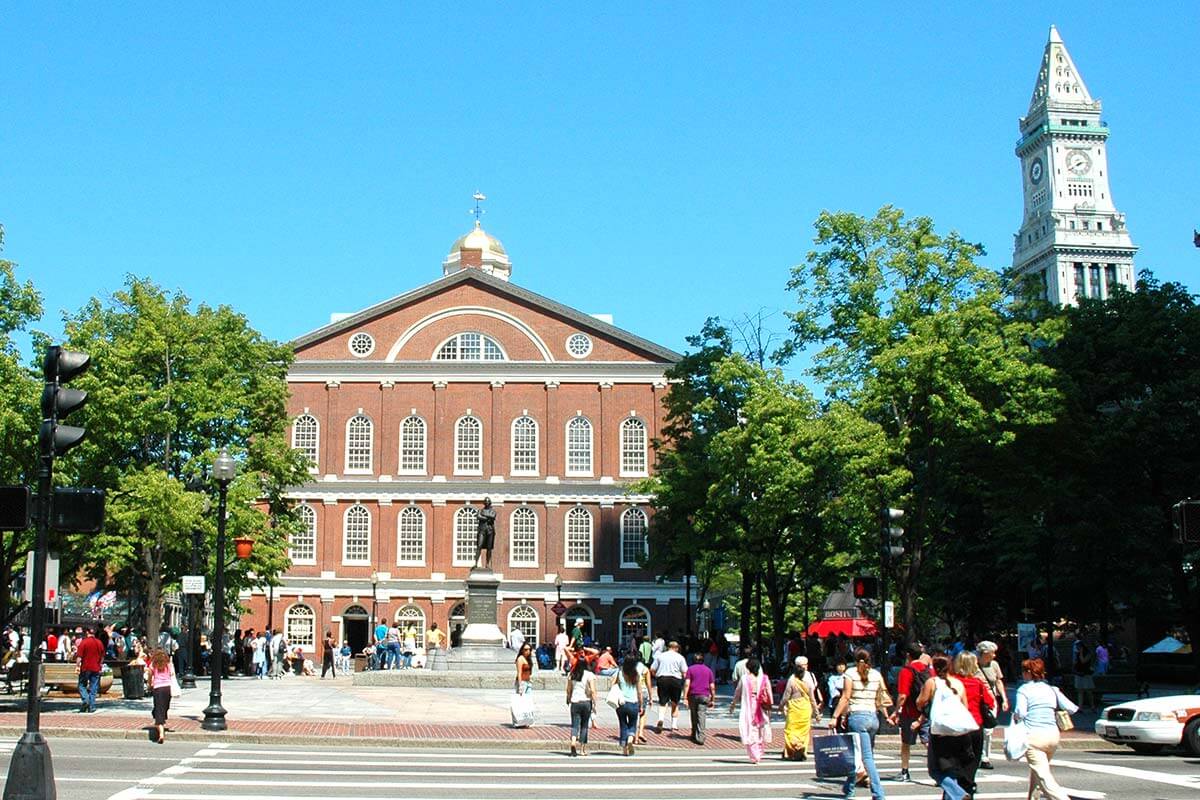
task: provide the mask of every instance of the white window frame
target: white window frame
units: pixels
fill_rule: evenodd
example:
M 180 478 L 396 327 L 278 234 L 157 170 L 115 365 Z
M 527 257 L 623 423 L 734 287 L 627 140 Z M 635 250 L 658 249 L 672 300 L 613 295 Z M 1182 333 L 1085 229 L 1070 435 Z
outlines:
M 589 477 L 593 475 L 595 466 L 594 427 L 589 419 L 582 415 L 576 415 L 567 421 L 565 428 L 565 461 L 566 475 L 570 477 Z M 588 468 L 583 470 L 572 468 L 572 450 L 573 444 L 571 440 L 572 425 L 580 421 L 586 425 L 588 433 L 587 446 Z
M 355 503 L 345 510 L 343 517 L 343 523 L 342 542 L 343 546 L 342 559 L 342 565 L 371 565 L 371 537 L 373 522 L 370 510 L 364 505 L 360 503 Z M 351 515 L 356 509 L 362 509 L 365 513 L 366 528 L 365 532 L 366 544 L 366 555 L 362 558 L 349 558 L 349 543 Z M 355 517 L 362 516 L 354 513 Z
M 540 445 L 540 432 L 538 422 L 528 415 L 523 415 L 514 419 L 510 427 L 510 447 L 511 453 L 510 474 L 516 476 L 537 476 L 540 471 L 540 461 L 539 457 Z M 526 467 L 522 468 L 518 466 L 518 423 L 527 422 L 532 425 L 532 469 Z M 526 452 L 529 447 L 525 447 Z
M 454 475 L 478 476 L 483 474 L 484 438 L 484 427 L 482 421 L 478 417 L 469 414 L 461 417 L 456 421 L 454 429 Z M 477 426 L 478 434 L 477 450 L 478 466 L 474 468 L 462 466 L 462 456 L 463 450 L 462 433 L 464 422 L 471 419 Z
M 454 334 L 443 341 L 435 348 L 432 360 L 437 361 L 462 361 L 476 363 L 492 363 L 510 360 L 504 348 L 495 338 L 477 331 L 464 331 Z M 463 336 L 479 336 L 479 358 L 463 358 Z M 500 354 L 500 358 L 484 358 L 483 355 L 489 343 L 494 346 Z M 453 343 L 453 357 L 443 358 L 442 353 L 445 348 Z
M 407 628 L 410 624 L 416 623 L 416 647 L 423 650 L 425 646 L 425 638 L 427 619 L 425 611 L 415 604 L 406 604 L 396 611 L 394 620 L 399 628 L 402 646 Z
M 512 608 L 507 615 L 506 636 L 509 641 L 514 627 L 514 623 L 521 622 L 527 624 L 520 626 L 525 638 L 525 642 L 531 645 L 535 652 L 540 643 L 541 623 L 540 615 L 534 607 L 528 604 L 521 604 Z
M 291 647 L 299 646 L 309 654 L 316 655 L 316 617 L 314 609 L 309 605 L 302 603 L 296 603 L 287 609 L 284 616 L 284 633 Z M 300 619 L 308 620 L 309 637 L 297 636 L 293 628 L 294 623 Z
M 365 358 L 371 355 L 375 350 L 376 345 L 374 337 L 370 334 L 364 331 L 357 331 L 348 338 L 347 343 L 348 350 L 353 357 L 358 358 Z M 361 341 L 363 340 L 367 341 L 368 347 L 365 352 L 359 353 L 354 348 L 354 342 L 357 340 Z
M 564 520 L 564 567 L 592 567 L 594 563 L 594 518 L 590 510 L 581 506 L 575 506 L 567 511 Z M 572 531 L 572 518 L 577 519 L 587 519 L 587 544 L 588 556 L 586 561 L 571 559 L 572 551 L 571 542 L 573 533 L 580 535 L 581 531 Z
M 652 617 L 649 611 L 644 606 L 637 604 L 632 604 L 625 607 L 620 613 L 617 618 L 617 623 L 618 629 L 616 633 L 617 641 L 622 652 L 626 652 L 629 647 L 629 643 L 625 637 L 625 624 L 627 615 L 632 611 L 640 611 L 645 615 L 646 629 L 644 635 L 649 635 L 653 629 L 652 624 Z
M 631 416 L 622 421 L 620 428 L 620 470 L 619 475 L 623 477 L 644 477 L 648 475 L 648 427 L 643 419 L 635 416 Z M 640 446 L 635 449 L 628 440 L 631 431 L 640 431 Z M 636 459 L 640 459 L 640 468 L 630 468 L 631 464 L 626 458 L 631 455 Z
M 522 505 L 514 509 L 509 518 L 509 567 L 520 568 L 537 567 L 539 557 L 539 523 L 536 511 L 526 505 Z M 524 560 L 517 560 L 516 538 L 518 533 L 518 517 L 522 520 L 532 520 L 532 536 L 533 550 L 531 558 Z M 531 531 L 521 530 L 522 535 L 528 535 Z
M 472 506 L 464 506 L 455 512 L 454 521 L 454 530 L 452 540 L 452 566 L 473 566 L 475 562 L 476 534 L 478 515 L 478 509 Z M 460 557 L 460 551 L 466 553 L 468 545 L 464 543 L 469 543 L 470 556 L 464 559 Z M 470 519 L 469 525 L 463 525 L 461 520 Z
M 346 423 L 345 468 L 345 474 L 370 474 L 373 469 L 374 424 L 370 417 L 361 411 L 352 416 Z M 351 428 L 357 420 L 365 420 L 369 436 L 366 451 L 367 467 L 351 467 L 351 455 L 352 439 Z
M 401 423 L 400 429 L 399 474 L 404 475 L 425 475 L 427 470 L 428 426 L 421 416 L 414 414 L 406 417 Z M 419 457 L 420 467 L 405 467 L 406 428 L 414 422 L 420 425 Z
M 620 551 L 619 556 L 621 568 L 640 568 L 639 562 L 635 561 L 631 562 L 626 560 L 626 539 L 631 533 L 627 527 L 627 520 L 631 519 L 633 515 L 639 515 L 643 522 L 641 534 L 643 545 L 643 555 L 648 554 L 648 527 L 649 521 L 647 516 L 643 510 L 637 507 L 630 507 L 623 512 L 620 521 L 620 534 L 619 541 Z
M 309 472 L 316 474 L 319 468 L 318 462 L 320 441 L 320 423 L 314 415 L 306 412 L 294 419 L 292 430 L 292 448 L 300 450 L 308 456 L 310 461 Z M 309 448 L 298 443 L 300 423 L 304 420 L 311 421 L 312 435 L 311 454 Z
M 303 523 L 306 529 L 306 536 L 311 537 L 311 555 L 302 557 L 297 555 L 293 545 L 293 540 L 289 538 L 288 554 L 289 558 L 294 565 L 315 565 L 317 549 L 317 517 L 316 510 L 305 502 L 296 507 L 297 518 Z
M 401 509 L 397 517 L 397 566 L 424 566 L 426 558 L 427 527 L 425 514 L 422 509 L 414 505 L 408 505 Z M 419 533 L 419 545 L 420 559 L 403 558 L 404 545 L 405 523 L 406 518 L 410 520 L 414 519 L 419 520 L 419 531 L 408 531 L 408 533 Z

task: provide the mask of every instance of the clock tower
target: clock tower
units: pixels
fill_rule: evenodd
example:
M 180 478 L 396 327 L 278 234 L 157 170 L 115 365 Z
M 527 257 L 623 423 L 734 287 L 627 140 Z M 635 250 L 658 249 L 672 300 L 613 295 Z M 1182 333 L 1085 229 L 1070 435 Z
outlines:
M 1072 304 L 1080 297 L 1107 298 L 1118 284 L 1132 291 L 1135 280 L 1133 257 L 1136 252 L 1122 214 L 1115 207 L 1110 189 L 1106 147 L 1109 131 L 1101 119 L 1101 102 L 1093 99 L 1055 27 L 1051 26 L 1029 108 L 1020 122 L 1021 137 L 1015 151 L 1021 163 L 1024 204 L 1023 223 L 1015 236 L 1013 266 L 1016 276 L 1036 278 L 1051 303 Z

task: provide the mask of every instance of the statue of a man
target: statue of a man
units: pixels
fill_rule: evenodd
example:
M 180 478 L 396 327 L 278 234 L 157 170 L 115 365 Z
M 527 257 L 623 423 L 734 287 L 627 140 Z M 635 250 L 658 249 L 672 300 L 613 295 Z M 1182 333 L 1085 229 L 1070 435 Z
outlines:
M 491 570 L 492 556 L 495 540 L 495 532 L 496 512 L 492 507 L 490 498 L 484 498 L 483 507 L 478 514 L 477 523 L 477 532 L 475 566 L 480 568 L 480 557 L 485 551 L 487 560 L 486 569 Z

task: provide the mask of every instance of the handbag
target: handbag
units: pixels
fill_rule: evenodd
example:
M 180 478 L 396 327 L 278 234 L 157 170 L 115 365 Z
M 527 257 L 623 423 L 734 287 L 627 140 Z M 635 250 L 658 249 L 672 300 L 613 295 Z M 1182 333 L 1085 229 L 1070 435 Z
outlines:
M 614 680 L 605 698 L 605 702 L 615 710 L 624 702 L 623 693 L 619 684 L 619 680 Z
M 1055 710 L 1055 719 L 1057 726 L 1060 731 L 1069 731 L 1073 729 L 1074 725 L 1070 713 L 1064 710 Z
M 521 694 L 514 693 L 510 700 L 510 711 L 513 727 L 529 727 L 535 721 L 536 713 L 532 697 L 529 693 Z
M 827 735 L 813 737 L 813 752 L 817 778 L 844 778 L 857 773 L 856 758 L 856 737 L 850 734 L 837 734 L 832 731 Z
M 992 708 L 987 704 L 985 696 L 981 695 L 980 700 L 980 711 L 983 728 L 995 728 L 997 724 L 997 718 Z
M 893 705 L 894 701 L 888 690 L 886 684 L 881 683 L 876 695 L 876 709 L 879 711 L 884 711 Z
M 172 672 L 170 687 L 170 696 L 173 698 L 177 698 L 181 696 L 181 687 L 175 675 Z

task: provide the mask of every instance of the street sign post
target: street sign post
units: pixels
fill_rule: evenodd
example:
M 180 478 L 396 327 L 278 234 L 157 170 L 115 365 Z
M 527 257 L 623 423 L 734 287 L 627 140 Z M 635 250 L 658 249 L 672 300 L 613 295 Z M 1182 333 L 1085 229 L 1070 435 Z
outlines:
M 44 586 L 44 601 L 47 607 L 56 606 L 58 599 L 58 592 L 60 577 L 60 564 L 59 559 L 47 556 Z M 34 591 L 33 586 L 34 581 L 33 570 L 35 556 L 33 551 L 27 551 L 27 557 L 25 575 L 25 597 L 32 604 Z
M 203 595 L 205 592 L 205 575 L 184 575 L 181 580 L 182 586 L 182 593 L 189 595 Z
M 890 629 L 895 626 L 894 609 L 894 602 L 889 600 L 884 602 L 884 625 L 885 629 Z
M 556 617 L 561 617 L 568 610 L 567 606 L 560 602 L 558 602 L 550 608 Z

